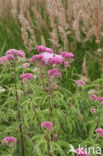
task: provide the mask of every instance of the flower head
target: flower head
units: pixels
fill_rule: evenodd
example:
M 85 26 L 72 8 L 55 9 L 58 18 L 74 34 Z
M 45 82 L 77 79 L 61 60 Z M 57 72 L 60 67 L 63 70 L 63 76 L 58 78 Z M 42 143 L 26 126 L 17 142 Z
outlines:
M 7 51 L 6 54 L 7 55 L 11 54 L 14 55 L 24 58 L 25 56 L 25 55 L 24 51 L 21 50 L 11 49 Z
M 2 56 L 1 58 L 0 56 L 0 64 L 5 64 L 9 61 L 8 60 L 6 56 Z
M 70 52 L 68 52 L 64 51 L 60 53 L 62 57 L 66 58 L 70 58 L 74 57 L 74 54 Z
M 10 54 L 9 54 L 5 57 L 7 57 L 7 59 L 12 61 L 16 59 L 15 58 L 14 55 Z
M 17 50 L 16 55 L 23 58 L 25 57 L 25 54 L 23 50 Z
M 5 137 L 2 141 L 3 146 L 4 144 L 8 144 L 11 148 L 13 144 L 17 142 L 17 139 L 13 137 Z
M 55 54 L 53 53 L 51 53 L 45 52 L 41 54 L 42 56 L 42 61 L 45 63 L 43 64 L 48 64 L 50 59 L 52 59 L 53 58 Z
M 34 59 L 32 58 L 30 58 L 29 61 L 30 63 L 34 63 Z
M 30 79 L 33 79 L 35 77 L 30 73 L 26 73 L 21 75 L 20 74 L 20 78 L 24 79 L 22 80 L 25 81 L 26 81 Z
M 96 101 L 103 101 L 103 97 L 96 97 Z
M 70 64 L 68 62 L 64 62 L 64 66 L 66 67 L 70 67 Z
M 95 101 L 96 99 L 96 95 L 94 94 L 92 95 L 90 95 L 90 99 L 91 101 Z
M 55 54 L 54 57 L 52 57 L 49 61 L 49 63 L 53 65 L 54 64 L 62 64 L 64 62 L 64 58 L 62 56 L 58 55 Z
M 24 63 L 23 66 L 24 68 L 28 68 L 29 67 L 29 63 Z
M 50 70 L 49 69 L 48 73 L 52 78 L 56 77 L 61 76 L 61 73 L 55 68 L 54 68 Z
M 103 129 L 99 128 L 95 130 L 97 131 L 96 132 L 102 137 L 103 137 Z
M 53 53 L 53 49 L 45 47 L 46 46 L 40 45 L 42 46 L 37 46 L 38 53 L 39 52 L 44 52 Z
M 96 108 L 91 108 L 90 112 L 92 113 L 96 113 Z
M 96 91 L 93 89 L 92 89 L 88 91 L 88 94 L 92 94 Z
M 80 85 L 80 87 L 85 85 L 85 82 L 81 80 L 77 80 L 76 83 L 79 87 Z
M 36 61 L 38 61 L 42 60 L 42 54 L 36 55 L 38 54 L 34 55 L 33 56 L 29 61 L 32 63 Z
M 53 126 L 53 124 L 52 123 L 48 121 L 43 121 L 45 122 L 41 123 L 41 127 L 44 128 L 48 129 L 46 130 L 51 130 Z
M 46 48 L 46 52 L 51 53 L 53 53 L 53 49 L 49 48 Z

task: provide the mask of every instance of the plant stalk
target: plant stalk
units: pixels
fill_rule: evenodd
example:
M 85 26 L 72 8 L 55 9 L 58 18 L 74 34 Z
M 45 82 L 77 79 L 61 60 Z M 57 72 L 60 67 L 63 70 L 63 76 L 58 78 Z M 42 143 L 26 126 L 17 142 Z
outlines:
M 14 79 L 15 83 L 14 81 L 15 85 L 16 98 L 17 106 L 18 104 L 19 99 L 18 96 L 17 87 L 16 74 L 16 64 L 14 62 Z M 22 156 L 25 156 L 24 151 L 24 145 L 23 138 L 22 127 L 20 123 L 19 125 L 19 129 L 21 134 L 21 138 L 22 152 Z M 18 109 L 18 120 L 21 121 L 20 112 Z
M 61 131 L 63 126 L 63 121 L 60 125 L 60 128 L 57 136 L 55 140 L 55 142 L 57 142 L 60 136 Z M 65 119 L 65 121 L 68 115 L 68 113 L 66 113 Z
M 51 98 L 52 103 L 51 106 L 50 113 L 51 115 L 54 107 L 54 97 L 53 93 L 52 82 L 48 79 L 50 79 L 48 74 L 47 67 L 46 70 L 46 74 L 49 84 L 49 88 L 48 86 L 49 90 L 48 88 Z
M 42 82 L 43 89 L 46 93 L 46 88 L 43 75 L 40 65 L 38 65 L 38 68 L 40 72 L 40 78 Z

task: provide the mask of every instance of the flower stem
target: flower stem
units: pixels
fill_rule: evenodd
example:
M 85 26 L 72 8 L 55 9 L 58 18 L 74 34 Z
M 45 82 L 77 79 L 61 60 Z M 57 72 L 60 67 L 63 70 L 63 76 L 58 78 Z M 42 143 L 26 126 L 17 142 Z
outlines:
M 51 115 L 54 107 L 54 97 L 53 93 L 52 82 L 48 79 L 50 79 L 47 71 L 47 67 L 46 69 L 46 74 L 49 84 L 49 91 L 51 98 L 52 103 L 51 106 L 50 113 Z
M 41 123 L 39 117 L 37 115 L 36 109 L 33 105 L 33 110 L 36 116 L 37 116 L 37 120 L 42 132 L 43 133 L 44 133 L 41 127 Z
M 38 63 L 38 68 L 40 72 L 40 78 L 42 82 L 43 89 L 46 93 L 46 88 L 43 75 L 40 65 Z
M 46 137 L 47 144 L 48 156 L 51 156 L 50 150 L 50 146 L 49 142 L 48 133 Z
M 60 128 L 57 136 L 55 140 L 55 142 L 57 142 L 60 136 L 61 131 L 63 126 L 63 121 L 60 125 Z M 68 113 L 66 113 L 65 117 L 65 121 L 68 115 Z
M 17 104 L 18 106 L 19 98 L 18 97 L 17 86 L 16 73 L 16 63 L 14 63 L 14 79 L 15 83 L 14 81 L 15 85 L 16 99 Z M 19 125 L 19 129 L 21 134 L 21 138 L 22 152 L 22 156 L 24 156 L 24 145 L 23 138 L 22 127 L 20 123 Z M 21 121 L 20 112 L 18 109 L 18 120 Z

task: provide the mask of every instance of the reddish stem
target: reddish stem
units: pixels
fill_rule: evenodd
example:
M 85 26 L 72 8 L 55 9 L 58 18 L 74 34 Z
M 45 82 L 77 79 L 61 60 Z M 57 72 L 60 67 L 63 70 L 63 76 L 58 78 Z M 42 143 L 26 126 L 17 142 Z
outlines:
M 44 136 L 47 142 L 47 144 L 48 156 L 51 156 L 50 151 L 50 146 L 48 136 L 49 135 L 45 136 Z M 41 127 L 41 123 L 39 117 L 37 115 L 36 109 L 33 105 L 33 110 L 36 116 L 37 116 L 37 120 L 43 134 L 44 134 L 44 133 Z M 53 137 L 51 133 L 51 139 Z
M 50 113 L 51 115 L 54 107 L 54 97 L 53 93 L 52 82 L 48 79 L 50 79 L 48 74 L 47 67 L 46 69 L 46 73 L 49 84 L 49 92 L 51 97 L 52 103 L 50 111 Z
M 43 75 L 40 65 L 38 63 L 38 68 L 40 72 L 40 78 L 42 82 L 43 89 L 46 93 L 46 88 Z
M 63 121 L 60 125 L 60 128 L 57 136 L 55 140 L 55 142 L 57 142 L 60 136 L 61 131 L 63 127 Z M 68 113 L 66 113 L 65 120 L 67 117 Z
M 14 75 L 15 87 L 16 95 L 16 99 L 17 105 L 19 100 L 17 90 L 16 75 L 16 64 L 14 62 Z M 21 134 L 21 138 L 22 150 L 22 156 L 26 155 L 24 153 L 24 147 L 23 138 L 22 127 L 20 123 L 19 125 L 19 129 Z M 18 109 L 18 120 L 21 121 L 20 113 Z
M 51 156 L 50 151 L 50 147 L 48 133 L 46 137 L 47 144 L 48 156 Z
M 54 133 L 52 132 L 50 136 L 51 137 L 51 141 L 54 141 Z

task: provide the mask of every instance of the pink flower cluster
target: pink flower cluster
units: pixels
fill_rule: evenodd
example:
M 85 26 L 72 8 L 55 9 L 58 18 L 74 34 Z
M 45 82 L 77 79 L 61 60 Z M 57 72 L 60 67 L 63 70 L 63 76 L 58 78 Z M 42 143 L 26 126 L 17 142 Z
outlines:
M 49 59 L 50 61 L 54 56 L 56 54 L 52 53 L 45 52 L 41 54 L 42 56 L 42 61 L 44 64 L 48 64 L 49 63 Z
M 85 82 L 81 80 L 77 80 L 76 83 L 77 85 L 81 87 L 85 85 Z
M 24 68 L 28 68 L 30 66 L 29 63 L 24 63 L 23 66 Z
M 55 53 L 54 57 L 52 57 L 49 61 L 49 63 L 53 65 L 54 64 L 62 64 L 64 62 L 64 58 L 60 55 L 56 55 Z
M 67 58 L 73 58 L 74 56 L 74 54 L 70 52 L 68 52 L 64 51 L 60 53 L 62 57 Z
M 69 67 L 71 65 L 67 62 L 64 62 L 65 67 Z
M 94 94 L 95 95 L 90 95 L 90 100 L 95 102 L 98 101 L 102 101 L 103 103 L 103 97 L 99 96 L 98 97 Z
M 62 64 L 64 62 L 64 58 L 62 56 L 58 55 L 57 55 L 53 53 L 44 52 L 44 53 L 38 55 L 34 55 L 29 61 L 32 63 L 36 61 L 40 61 L 40 63 L 45 65 L 48 64 L 48 63 L 53 65 L 54 64 Z
M 41 123 L 41 127 L 44 128 L 48 129 L 46 130 L 51 130 L 53 126 L 53 124 L 52 123 L 48 121 L 43 121 L 45 122 Z
M 24 51 L 21 50 L 11 49 L 6 52 L 6 56 L 2 56 L 0 59 L 0 64 L 6 64 L 9 60 L 14 61 L 15 59 L 14 55 L 15 56 L 16 56 L 24 58 L 25 56 L 25 55 Z
M 96 97 L 96 101 L 103 101 L 103 97 L 102 97 L 98 96 L 100 97 Z
M 28 81 L 29 79 L 33 79 L 35 77 L 30 73 L 27 73 L 20 75 L 20 78 L 23 79 L 24 82 Z
M 49 69 L 48 73 L 52 79 L 53 78 L 56 77 L 61 76 L 61 73 L 55 68 L 54 68 L 50 70 Z
M 5 57 L 7 57 L 7 59 L 12 61 L 16 59 L 15 58 L 14 55 L 10 54 L 9 54 Z
M 92 113 L 96 113 L 96 108 L 91 108 L 90 112 Z
M 88 91 L 88 94 L 92 94 L 96 91 L 93 89 L 92 89 Z
M 9 61 L 8 60 L 6 56 L 2 56 L 0 59 L 0 64 L 5 64 Z
M 44 52 L 53 53 L 53 49 L 45 47 L 46 46 L 40 45 L 42 46 L 37 46 L 38 53 L 39 52 Z
M 21 50 L 11 49 L 6 52 L 6 56 L 10 54 L 14 56 L 14 55 L 24 58 L 25 56 L 25 55 L 24 51 Z
M 8 144 L 11 148 L 14 142 L 15 144 L 17 141 L 17 139 L 13 137 L 6 137 L 2 140 L 2 144 Z M 9 145 L 9 143 L 10 143 L 10 144 Z
M 39 52 L 41 53 L 38 55 L 34 55 L 29 61 L 32 63 L 36 61 L 39 61 L 41 65 L 44 65 L 49 64 L 54 65 L 55 64 L 56 65 L 64 63 L 65 67 L 69 67 L 70 66 L 66 59 L 70 58 L 69 59 L 69 60 L 73 60 L 74 54 L 73 54 L 69 52 L 61 52 L 61 54 L 59 55 L 53 53 L 53 49 L 42 46 L 37 46 L 38 53 Z
M 100 129 L 96 129 L 96 131 L 102 138 L 103 136 L 103 129 L 99 128 Z
M 88 156 L 90 155 L 86 152 L 85 151 L 83 148 L 78 148 L 77 150 L 76 148 L 77 156 Z
M 101 102 L 100 105 L 103 106 L 103 102 Z
M 38 60 L 38 61 L 42 59 L 42 54 L 38 55 L 35 55 L 32 57 L 33 61 Z
M 91 101 L 95 101 L 96 99 L 96 95 L 94 94 L 92 95 L 90 95 L 90 99 Z

